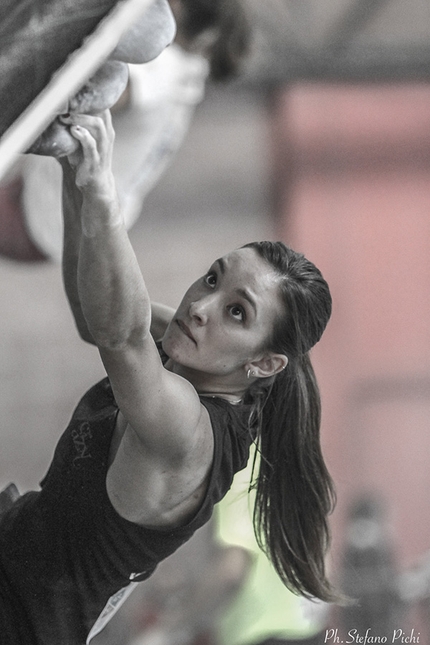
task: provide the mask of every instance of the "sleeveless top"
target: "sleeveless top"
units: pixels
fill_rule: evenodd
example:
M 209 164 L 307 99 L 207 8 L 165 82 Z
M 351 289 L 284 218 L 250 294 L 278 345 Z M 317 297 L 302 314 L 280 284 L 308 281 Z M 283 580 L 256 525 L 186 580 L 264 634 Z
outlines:
M 113 609 L 136 583 L 150 577 L 159 562 L 171 554 L 193 535 L 196 530 L 209 520 L 214 506 L 230 488 L 234 474 L 246 466 L 252 437 L 248 425 L 251 405 L 233 405 L 220 398 L 201 397 L 201 402 L 209 411 L 214 437 L 214 456 L 205 497 L 195 516 L 184 525 L 175 528 L 149 529 L 122 518 L 111 505 L 106 489 L 109 450 L 118 410 L 108 378 L 91 388 L 82 398 L 56 448 L 51 466 L 41 484 L 41 490 L 28 492 L 16 501 L 0 522 L 0 630 L 8 645 L 85 645 L 103 626 Z

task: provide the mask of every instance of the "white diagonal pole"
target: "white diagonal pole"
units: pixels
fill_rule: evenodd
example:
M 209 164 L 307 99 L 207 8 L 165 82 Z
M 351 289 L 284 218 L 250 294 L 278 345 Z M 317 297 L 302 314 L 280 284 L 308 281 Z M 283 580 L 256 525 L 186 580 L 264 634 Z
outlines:
M 153 0 L 121 0 L 100 22 L 92 34 L 85 39 L 81 47 L 72 53 L 65 62 L 55 73 L 48 84 L 0 138 L 0 180 L 16 160 L 16 155 L 26 150 L 52 120 L 53 116 L 85 83 L 105 61 L 116 46 L 120 38 L 145 12 Z

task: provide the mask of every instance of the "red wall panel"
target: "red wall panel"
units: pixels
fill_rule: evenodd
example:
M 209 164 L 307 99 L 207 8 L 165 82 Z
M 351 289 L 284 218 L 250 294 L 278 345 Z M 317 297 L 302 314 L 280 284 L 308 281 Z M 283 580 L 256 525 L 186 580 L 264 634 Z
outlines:
M 334 299 L 333 317 L 321 343 L 314 349 L 313 356 L 323 395 L 323 446 L 338 489 L 339 503 L 333 520 L 335 557 L 340 551 L 346 507 L 359 491 L 375 490 L 386 502 L 402 569 L 430 548 L 430 505 L 426 497 L 430 487 L 430 233 L 430 86 L 423 84 L 389 85 L 330 85 L 314 83 L 293 86 L 280 93 L 274 103 L 272 125 L 279 236 L 305 254 L 319 266 L 330 284 Z

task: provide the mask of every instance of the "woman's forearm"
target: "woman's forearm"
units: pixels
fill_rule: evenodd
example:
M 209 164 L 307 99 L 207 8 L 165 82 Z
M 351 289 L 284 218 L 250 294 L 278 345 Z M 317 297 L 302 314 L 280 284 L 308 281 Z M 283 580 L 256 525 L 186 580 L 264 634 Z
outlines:
M 65 291 L 77 328 L 82 339 L 90 343 L 94 343 L 83 314 L 79 296 L 77 280 L 78 262 L 82 234 L 81 219 L 82 197 L 81 193 L 75 184 L 75 173 L 66 160 L 61 162 L 63 173 L 62 205 L 63 211 L 63 224 L 64 228 L 63 239 L 62 274 Z
M 114 135 L 109 111 L 98 116 L 74 115 L 62 119 L 70 125 L 70 132 L 81 144 L 77 153 L 68 160 L 72 168 L 67 163 L 64 176 L 65 241 L 63 270 L 67 294 L 78 325 L 99 347 L 115 349 L 142 342 L 150 332 L 151 310 L 146 288 L 119 209 L 114 178 L 111 167 Z
M 82 234 L 79 252 L 78 271 L 78 295 L 89 331 L 99 347 L 115 349 L 131 344 L 141 343 L 149 333 L 151 318 L 150 302 L 138 263 L 120 215 L 119 208 L 115 194 L 96 195 L 84 192 L 82 211 Z

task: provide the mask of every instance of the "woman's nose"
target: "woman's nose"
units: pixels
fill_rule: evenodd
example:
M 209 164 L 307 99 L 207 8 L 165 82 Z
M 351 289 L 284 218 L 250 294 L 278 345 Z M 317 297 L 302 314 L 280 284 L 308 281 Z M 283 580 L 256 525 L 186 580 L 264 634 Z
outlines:
M 199 300 L 191 302 L 189 310 L 190 316 L 194 321 L 201 325 L 206 325 L 208 321 L 209 303 L 204 299 L 199 299 Z

